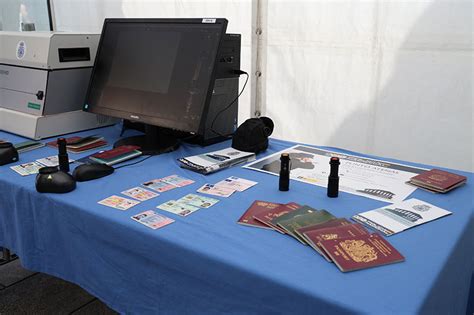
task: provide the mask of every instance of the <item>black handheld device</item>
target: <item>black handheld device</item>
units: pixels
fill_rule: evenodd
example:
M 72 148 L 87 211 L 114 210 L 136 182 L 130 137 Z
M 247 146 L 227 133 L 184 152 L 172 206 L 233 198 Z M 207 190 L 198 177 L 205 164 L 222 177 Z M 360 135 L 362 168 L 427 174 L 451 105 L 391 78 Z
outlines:
M 281 164 L 280 169 L 279 186 L 279 190 L 282 191 L 287 191 L 289 190 L 290 170 L 290 158 L 288 153 L 282 153 L 280 159 Z
M 74 169 L 73 176 L 76 181 L 80 182 L 92 180 L 104 177 L 109 175 L 114 172 L 114 167 L 104 164 L 84 164 L 79 166 Z
M 0 166 L 3 165 L 18 161 L 19 160 L 19 156 L 18 152 L 12 143 L 6 142 L 2 143 L 0 143 Z
M 67 144 L 66 140 L 63 138 L 58 138 L 57 142 L 58 146 L 58 152 L 59 170 L 60 170 L 67 173 L 70 170 L 69 165 L 69 159 L 66 146 Z
M 36 190 L 41 193 L 67 193 L 74 190 L 76 187 L 76 182 L 72 176 L 68 173 L 60 170 L 56 167 L 44 167 L 40 169 L 37 175 L 35 183 Z
M 327 196 L 331 198 L 333 198 L 338 197 L 339 185 L 339 176 L 338 171 L 340 163 L 339 158 L 337 157 L 331 157 L 329 164 L 330 164 L 330 174 L 328 178 Z

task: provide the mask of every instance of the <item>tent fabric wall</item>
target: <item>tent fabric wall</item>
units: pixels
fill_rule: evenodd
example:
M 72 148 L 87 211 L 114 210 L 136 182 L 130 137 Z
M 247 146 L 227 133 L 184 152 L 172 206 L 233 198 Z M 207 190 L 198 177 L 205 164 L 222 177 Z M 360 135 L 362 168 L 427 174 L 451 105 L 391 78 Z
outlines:
M 276 126 L 274 137 L 312 144 L 340 147 L 366 153 L 465 170 L 474 171 L 473 124 L 473 5 L 471 0 L 425 0 L 421 1 L 353 0 L 148 0 L 54 0 L 57 30 L 100 31 L 104 17 L 226 17 L 229 21 L 229 31 L 243 34 L 242 68 L 251 74 L 251 81 L 240 100 L 239 123 L 253 115 L 253 108 L 274 119 Z M 254 72 L 261 69 L 259 88 L 255 88 Z M 259 45 L 258 65 L 254 48 Z M 262 27 L 262 35 L 256 35 L 256 27 Z M 257 94 L 250 96 L 250 85 Z
M 301 1 L 261 0 L 267 2 L 262 6 L 266 11 L 266 23 L 263 27 L 266 34 L 266 56 L 263 112 L 274 119 L 276 124 L 275 136 L 301 142 L 346 148 L 361 152 L 465 170 L 473 171 L 473 37 L 472 1 Z
M 49 31 L 50 29 L 47 1 L 29 0 L 0 0 L 0 31 L 22 31 L 21 23 L 34 23 L 35 29 L 37 31 Z

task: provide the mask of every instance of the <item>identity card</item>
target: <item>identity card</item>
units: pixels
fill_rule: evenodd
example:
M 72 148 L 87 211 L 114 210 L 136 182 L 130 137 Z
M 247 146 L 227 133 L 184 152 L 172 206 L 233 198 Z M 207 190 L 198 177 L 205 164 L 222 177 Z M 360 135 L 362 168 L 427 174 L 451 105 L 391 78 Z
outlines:
M 191 184 L 195 182 L 194 181 L 189 179 L 187 179 L 178 175 L 171 175 L 161 179 L 162 181 L 178 187 L 183 187 Z
M 232 176 L 217 183 L 215 186 L 228 188 L 241 192 L 257 184 L 257 182 L 233 176 Z
M 59 160 L 57 155 L 53 155 L 53 156 L 42 158 L 35 161 L 48 167 L 54 167 L 59 165 Z M 69 159 L 69 163 L 75 162 L 74 161 L 73 159 Z
M 159 194 L 148 190 L 141 187 L 135 187 L 133 188 L 132 188 L 122 192 L 122 194 L 140 201 L 145 201 L 156 197 L 160 195 Z
M 162 181 L 162 179 L 154 179 L 154 180 L 146 182 L 142 184 L 143 186 L 156 191 L 161 192 L 165 192 L 173 189 L 178 187 L 176 186 L 166 182 Z
M 159 209 L 173 213 L 182 216 L 186 216 L 198 210 L 199 210 L 199 208 L 188 204 L 180 203 L 174 200 L 170 200 L 170 201 L 164 203 L 157 206 Z
M 40 168 L 44 167 L 45 166 L 37 162 L 30 162 L 22 164 L 18 165 L 12 166 L 10 168 L 22 176 L 26 176 L 38 173 Z
M 154 229 L 158 229 L 174 222 L 175 222 L 175 220 L 159 214 L 155 212 L 152 210 L 148 210 L 131 217 L 134 221 L 138 222 L 150 228 Z
M 100 204 L 114 208 L 121 210 L 126 210 L 140 203 L 141 202 L 125 198 L 118 196 L 114 195 L 109 197 L 98 202 Z
M 236 190 L 229 188 L 225 187 L 221 187 L 211 184 L 205 184 L 205 185 L 201 187 L 196 191 L 205 194 L 213 195 L 218 196 L 224 197 L 228 197 L 233 194 Z
M 183 203 L 197 207 L 202 208 L 208 208 L 219 202 L 219 200 L 213 198 L 201 196 L 194 194 L 189 194 L 185 196 L 176 201 L 179 203 Z

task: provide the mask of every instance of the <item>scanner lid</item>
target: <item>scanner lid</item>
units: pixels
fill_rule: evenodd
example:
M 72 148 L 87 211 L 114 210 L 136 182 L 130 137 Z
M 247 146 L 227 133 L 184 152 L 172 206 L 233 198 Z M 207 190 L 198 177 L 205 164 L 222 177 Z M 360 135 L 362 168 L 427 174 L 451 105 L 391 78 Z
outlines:
M 100 35 L 96 33 L 60 32 L 0 32 L 0 64 L 12 65 L 17 66 L 49 70 L 73 68 L 86 67 L 92 67 L 94 62 Z

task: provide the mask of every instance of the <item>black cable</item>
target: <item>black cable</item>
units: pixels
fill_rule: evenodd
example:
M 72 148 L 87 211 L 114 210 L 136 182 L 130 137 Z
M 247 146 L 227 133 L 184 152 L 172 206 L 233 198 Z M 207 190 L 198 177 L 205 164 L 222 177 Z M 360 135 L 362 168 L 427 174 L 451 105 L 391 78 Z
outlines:
M 151 155 L 147 156 L 147 157 L 133 163 L 131 163 L 119 166 L 114 168 L 115 170 L 125 167 L 135 165 L 144 161 L 150 158 L 151 157 L 153 156 Z
M 222 137 L 230 137 L 231 135 L 232 134 L 227 135 L 223 135 L 218 132 L 215 130 L 214 129 L 214 124 L 217 119 L 220 115 L 231 107 L 238 99 L 241 95 L 245 89 L 246 86 L 249 79 L 249 75 L 247 72 L 240 70 L 234 70 L 234 73 L 239 74 L 244 74 L 246 75 L 246 79 L 242 89 L 235 99 L 228 105 L 223 109 L 217 113 L 213 120 L 211 124 L 210 130 L 216 134 Z

